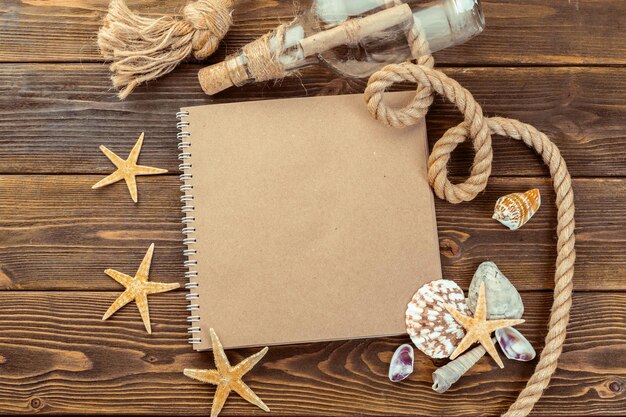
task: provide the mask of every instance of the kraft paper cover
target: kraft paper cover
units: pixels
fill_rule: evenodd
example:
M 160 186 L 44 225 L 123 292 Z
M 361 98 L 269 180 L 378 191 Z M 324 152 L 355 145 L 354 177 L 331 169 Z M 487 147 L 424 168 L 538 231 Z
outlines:
M 366 110 L 362 95 L 334 96 L 186 107 L 192 168 L 197 261 L 199 309 L 192 314 L 198 315 L 201 343 L 193 345 L 198 350 L 210 349 L 209 327 L 215 328 L 225 348 L 395 335 L 405 332 L 404 317 L 407 302 L 422 284 L 441 277 L 441 271 L 433 197 L 426 178 L 427 144 L 424 123 L 402 129 L 388 128 L 373 119 Z M 414 93 L 396 93 L 386 95 L 394 100 L 407 100 Z

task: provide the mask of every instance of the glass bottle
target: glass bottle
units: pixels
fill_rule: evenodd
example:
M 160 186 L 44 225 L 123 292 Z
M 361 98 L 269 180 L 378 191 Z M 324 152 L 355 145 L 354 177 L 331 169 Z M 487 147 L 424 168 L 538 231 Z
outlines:
M 311 8 L 288 24 L 283 34 L 282 47 L 278 58 L 284 72 L 294 71 L 310 65 L 321 64 L 346 77 L 359 78 L 367 77 L 387 64 L 403 62 L 412 58 L 407 38 L 408 30 L 419 30 L 424 34 L 429 43 L 432 52 L 463 43 L 482 32 L 484 28 L 484 19 L 479 0 L 437 0 L 426 3 L 418 0 L 400 2 L 392 0 L 315 0 Z M 215 94 L 233 85 L 240 86 L 251 82 L 272 79 L 264 75 L 255 74 L 252 70 L 244 48 L 222 62 L 202 69 L 199 73 L 200 84 L 207 94 Z M 267 46 L 273 54 L 280 43 L 276 31 L 269 35 Z M 358 18 L 358 30 L 349 25 Z

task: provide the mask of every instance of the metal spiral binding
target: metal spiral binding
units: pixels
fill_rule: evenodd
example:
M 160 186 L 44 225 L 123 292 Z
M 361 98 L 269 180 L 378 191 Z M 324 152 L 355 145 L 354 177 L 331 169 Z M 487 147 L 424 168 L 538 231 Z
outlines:
M 186 309 L 191 313 L 186 320 L 191 324 L 186 331 L 190 334 L 189 343 L 194 344 L 198 344 L 202 341 L 199 335 L 201 328 L 193 323 L 200 321 L 200 317 L 197 312 L 200 308 L 198 301 L 200 295 L 196 292 L 199 284 L 196 280 L 198 273 L 196 269 L 197 261 L 195 258 L 197 254 L 195 247 L 196 241 L 195 234 L 196 230 L 193 225 L 195 218 L 193 215 L 195 208 L 193 204 L 193 186 L 191 183 L 193 176 L 191 172 L 192 164 L 188 161 L 191 157 L 190 149 L 191 145 L 189 139 L 191 134 L 185 129 L 189 127 L 189 123 L 186 119 L 190 114 L 185 111 L 181 111 L 176 114 L 178 121 L 176 126 L 179 131 L 177 134 L 179 154 L 178 158 L 181 162 L 179 165 L 180 174 L 179 178 L 181 182 L 180 189 L 182 194 L 180 198 L 182 216 L 181 221 L 184 226 L 181 231 L 184 235 L 183 244 L 187 247 L 183 251 L 185 258 L 184 265 L 187 270 L 184 277 L 189 280 L 184 287 L 190 291 L 185 297 L 189 304 Z

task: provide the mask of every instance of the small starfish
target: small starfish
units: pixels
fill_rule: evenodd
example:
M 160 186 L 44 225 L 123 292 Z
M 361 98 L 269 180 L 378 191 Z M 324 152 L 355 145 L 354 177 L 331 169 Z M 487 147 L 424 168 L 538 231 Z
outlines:
M 168 283 L 148 282 L 148 276 L 154 248 L 154 243 L 152 243 L 144 257 L 134 277 L 122 273 L 112 269 L 107 269 L 103 272 L 127 288 L 115 301 L 109 308 L 104 315 L 102 320 L 106 320 L 117 311 L 131 301 L 135 300 L 147 332 L 152 333 L 149 314 L 147 295 L 167 292 L 180 287 L 180 283 Z
M 216 370 L 208 370 L 184 369 L 184 375 L 196 380 L 218 386 L 217 387 L 211 411 L 211 417 L 217 417 L 221 411 L 223 406 L 231 391 L 234 391 L 247 401 L 257 406 L 267 412 L 271 411 L 264 403 L 241 379 L 250 370 L 259 362 L 268 351 L 267 347 L 247 358 L 235 366 L 231 366 L 227 358 L 222 345 L 214 330 L 211 327 L 210 332 Z
M 136 204 L 138 200 L 137 195 L 136 175 L 153 175 L 166 173 L 168 171 L 163 169 L 137 165 L 139 155 L 143 141 L 144 135 L 143 131 L 138 140 L 131 151 L 127 159 L 124 160 L 102 145 L 99 148 L 110 160 L 117 168 L 115 172 L 111 174 L 92 186 L 92 190 L 106 186 L 124 179 L 131 195 L 132 199 Z
M 451 306 L 446 304 L 445 307 L 455 320 L 465 328 L 467 333 L 451 355 L 449 359 L 454 359 L 469 348 L 474 342 L 479 342 L 496 362 L 500 368 L 505 367 L 496 350 L 491 338 L 491 333 L 499 328 L 521 324 L 526 320 L 518 319 L 486 320 L 487 312 L 484 281 L 480 286 L 476 309 L 473 318 L 462 314 Z

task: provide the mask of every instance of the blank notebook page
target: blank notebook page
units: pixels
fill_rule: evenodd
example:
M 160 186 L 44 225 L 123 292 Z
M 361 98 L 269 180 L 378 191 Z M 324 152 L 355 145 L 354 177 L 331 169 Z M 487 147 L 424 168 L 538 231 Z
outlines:
M 226 348 L 396 335 L 405 332 L 404 317 L 407 302 L 422 284 L 441 277 L 441 271 L 433 197 L 426 178 L 427 144 L 424 123 L 402 129 L 388 128 L 373 119 L 366 110 L 362 95 L 337 96 L 222 104 L 185 108 L 189 147 L 190 178 L 194 221 L 186 226 L 195 228 L 196 243 L 189 246 L 198 253 L 191 257 L 198 287 L 190 291 L 199 295 L 192 315 L 197 316 L 194 349 L 210 349 L 209 328 L 214 328 Z M 386 94 L 386 99 L 407 100 L 414 93 Z

